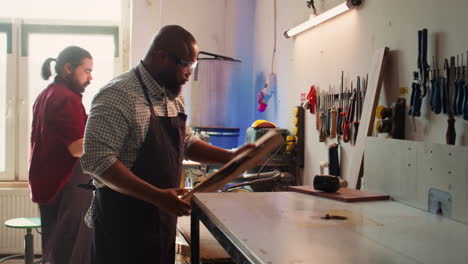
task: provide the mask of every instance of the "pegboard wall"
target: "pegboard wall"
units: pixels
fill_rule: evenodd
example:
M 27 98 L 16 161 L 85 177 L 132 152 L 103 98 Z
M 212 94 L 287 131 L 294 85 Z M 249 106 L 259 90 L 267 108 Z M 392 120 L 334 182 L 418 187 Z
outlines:
M 396 201 L 427 211 L 429 202 L 429 192 L 431 188 L 449 193 L 451 197 L 451 213 L 450 218 L 468 224 L 468 147 L 439 144 L 374 137 L 367 137 L 364 158 L 364 165 L 363 190 L 388 194 Z

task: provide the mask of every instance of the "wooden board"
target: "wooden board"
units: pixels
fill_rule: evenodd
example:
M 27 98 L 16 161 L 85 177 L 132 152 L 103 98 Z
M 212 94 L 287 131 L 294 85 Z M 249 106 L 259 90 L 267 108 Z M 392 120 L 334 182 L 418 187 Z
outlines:
M 248 150 L 235 157 L 219 170 L 211 175 L 208 179 L 198 185 L 188 193 L 184 195 L 183 199 L 189 201 L 195 192 L 214 192 L 220 189 L 230 182 L 241 175 L 244 171 L 257 165 L 265 155 L 273 151 L 285 141 L 279 131 L 271 130 L 261 137 L 254 143 L 256 147 Z
M 200 259 L 204 262 L 229 263 L 233 263 L 229 255 L 213 236 L 203 224 L 200 224 Z M 190 234 L 190 216 L 184 216 L 178 218 L 178 222 L 177 227 L 179 231 L 187 242 L 191 245 Z M 190 256 L 190 250 L 182 250 L 183 253 L 185 253 L 185 256 Z
M 307 194 L 330 199 L 346 202 L 359 202 L 368 201 L 389 200 L 391 196 L 380 194 L 367 192 L 359 190 L 352 189 L 346 188 L 341 188 L 335 193 L 328 193 L 321 191 L 315 190 L 311 185 L 307 185 L 303 186 L 290 186 L 288 190 L 291 191 Z
M 363 104 L 360 125 L 351 161 L 351 165 L 350 172 L 346 178 L 350 187 L 357 188 L 361 187 L 356 185 L 360 176 L 365 145 L 365 139 L 372 134 L 375 116 L 375 111 L 379 100 L 382 82 L 383 80 L 383 69 L 388 56 L 389 48 L 385 47 L 377 50 L 372 61 L 368 82 L 368 86 Z

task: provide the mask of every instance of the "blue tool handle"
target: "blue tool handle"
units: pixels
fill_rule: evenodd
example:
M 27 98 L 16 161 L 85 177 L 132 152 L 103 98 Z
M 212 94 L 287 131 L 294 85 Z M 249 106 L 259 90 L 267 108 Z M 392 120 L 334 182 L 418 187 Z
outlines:
M 463 118 L 464 120 L 468 120 L 468 83 L 465 83 L 464 88 L 464 96 L 462 108 L 463 110 Z
M 436 93 L 436 84 L 437 80 L 435 78 L 431 80 L 431 87 L 429 100 L 429 104 L 432 111 L 434 112 L 434 104 Z
M 433 88 L 432 93 L 433 91 L 433 96 L 432 109 L 435 114 L 440 114 L 442 109 L 441 97 L 441 93 L 440 86 L 441 81 L 438 77 L 438 79 L 435 79 L 433 84 Z
M 458 109 L 459 91 L 459 81 L 457 80 L 455 81 L 454 82 L 454 90 L 455 88 L 453 95 L 453 102 L 452 107 L 454 116 L 455 115 L 459 115 Z
M 458 83 L 458 89 L 457 102 L 455 103 L 457 107 L 457 111 L 458 115 L 462 115 L 464 114 L 464 110 L 463 105 L 465 94 L 464 88 L 465 84 L 465 81 L 461 80 L 459 80 Z
M 447 114 L 448 110 L 447 108 L 448 98 L 448 90 L 447 79 L 445 78 L 441 78 L 441 87 L 440 87 L 442 94 L 442 103 L 441 101 L 442 106 L 442 110 L 444 114 Z
M 412 116 L 414 111 L 415 95 L 416 94 L 415 87 L 416 83 L 413 83 L 412 85 L 412 89 L 410 101 L 410 107 L 408 113 L 411 117 Z
M 412 116 L 418 116 L 418 118 L 421 114 L 422 97 L 421 90 L 422 89 L 418 88 L 414 90 L 416 91 L 415 95 L 415 100 L 413 112 Z

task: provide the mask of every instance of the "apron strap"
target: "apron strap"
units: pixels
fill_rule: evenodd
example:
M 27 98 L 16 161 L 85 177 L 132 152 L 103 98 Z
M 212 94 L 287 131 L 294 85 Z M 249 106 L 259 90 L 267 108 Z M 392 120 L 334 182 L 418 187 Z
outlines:
M 134 70 L 138 79 L 139 82 L 142 88 L 146 99 L 149 104 L 150 108 L 150 111 L 153 117 L 157 117 L 156 116 L 154 112 L 154 108 L 149 96 L 148 92 L 148 88 L 147 87 L 144 83 L 141 76 L 139 69 L 136 67 L 135 66 Z

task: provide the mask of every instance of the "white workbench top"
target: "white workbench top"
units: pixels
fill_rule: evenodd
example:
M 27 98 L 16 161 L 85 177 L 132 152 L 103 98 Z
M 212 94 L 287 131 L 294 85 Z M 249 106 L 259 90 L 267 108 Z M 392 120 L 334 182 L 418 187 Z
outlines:
M 256 263 L 308 263 L 400 263 L 468 263 L 468 225 L 461 223 L 391 201 L 364 202 L 358 203 L 345 203 L 293 192 L 274 192 L 270 193 L 195 193 L 195 200 L 212 221 L 217 224 L 228 237 L 252 256 Z M 320 219 L 327 213 L 334 215 L 346 216 L 348 220 L 328 220 Z

